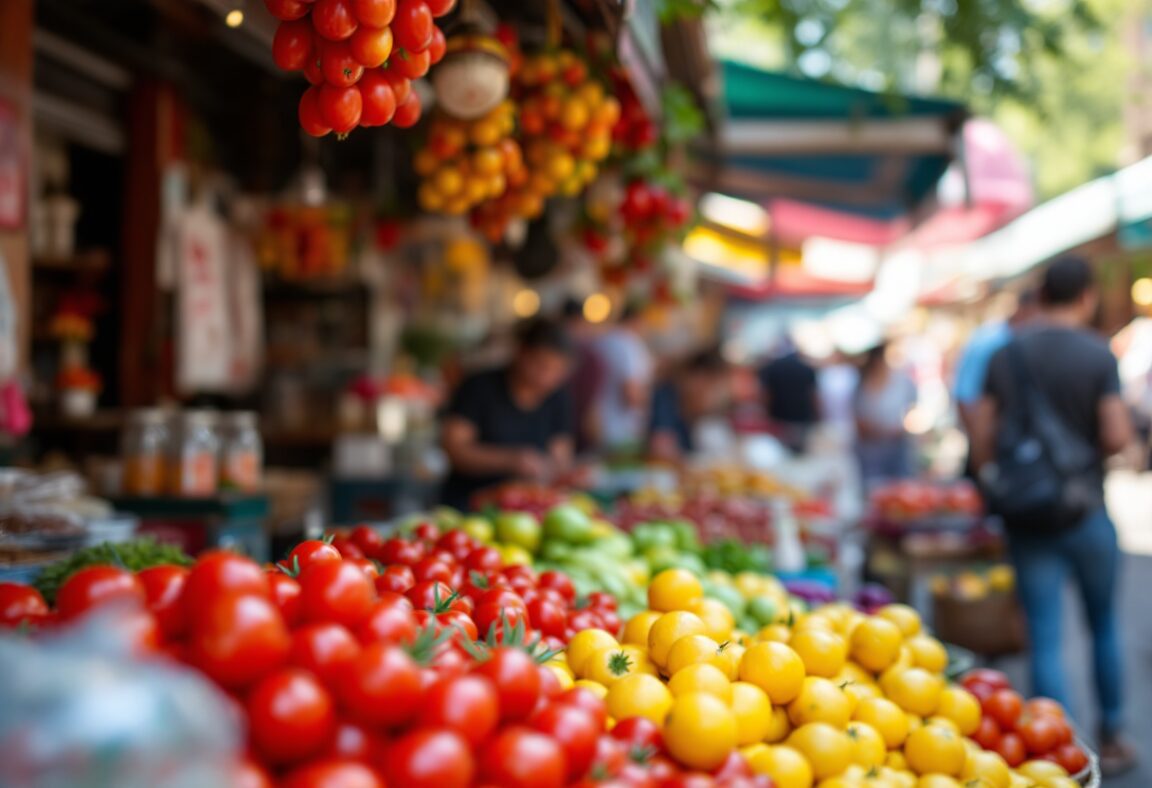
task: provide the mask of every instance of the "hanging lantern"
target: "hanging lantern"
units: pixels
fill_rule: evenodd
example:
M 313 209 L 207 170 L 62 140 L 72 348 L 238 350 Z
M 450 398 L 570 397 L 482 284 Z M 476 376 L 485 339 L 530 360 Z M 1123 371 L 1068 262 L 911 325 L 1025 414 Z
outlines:
M 504 46 L 495 38 L 472 28 L 450 38 L 447 43 L 447 53 L 432 75 L 432 81 L 440 108 L 451 116 L 463 120 L 474 120 L 495 109 L 508 95 L 510 80 L 509 55 Z

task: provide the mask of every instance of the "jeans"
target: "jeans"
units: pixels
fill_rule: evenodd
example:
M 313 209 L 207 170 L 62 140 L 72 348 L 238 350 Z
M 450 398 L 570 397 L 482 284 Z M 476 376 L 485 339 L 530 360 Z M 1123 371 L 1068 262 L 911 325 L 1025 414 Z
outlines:
M 1069 574 L 1076 580 L 1091 631 L 1095 686 L 1100 710 L 1101 734 L 1109 736 L 1119 731 L 1122 724 L 1122 669 L 1115 601 L 1120 555 L 1116 531 L 1105 509 L 1101 508 L 1077 527 L 1063 532 L 1042 534 L 1013 532 L 1009 534 L 1009 547 L 1017 578 L 1017 590 L 1027 618 L 1031 647 L 1033 694 L 1052 698 L 1068 706 L 1067 687 L 1062 658 L 1062 606 L 1064 585 Z

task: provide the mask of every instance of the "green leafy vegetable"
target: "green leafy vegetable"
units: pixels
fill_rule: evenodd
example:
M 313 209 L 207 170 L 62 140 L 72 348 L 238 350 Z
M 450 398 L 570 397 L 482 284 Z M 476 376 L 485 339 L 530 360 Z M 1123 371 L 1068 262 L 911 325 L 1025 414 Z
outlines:
M 89 566 L 100 565 L 118 566 L 135 572 L 153 566 L 165 564 L 188 566 L 193 563 L 192 559 L 178 547 L 157 542 L 154 538 L 146 537 L 140 539 L 119 543 L 104 542 L 77 551 L 67 558 L 46 567 L 41 571 L 34 584 L 49 604 L 54 604 L 56 595 L 61 585 L 74 573 Z

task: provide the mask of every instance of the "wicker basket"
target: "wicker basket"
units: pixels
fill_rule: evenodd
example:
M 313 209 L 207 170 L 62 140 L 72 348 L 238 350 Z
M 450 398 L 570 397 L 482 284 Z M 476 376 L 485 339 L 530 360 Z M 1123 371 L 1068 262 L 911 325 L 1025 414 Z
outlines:
M 1082 739 L 1076 737 L 1075 742 L 1084 752 L 1087 755 L 1089 763 L 1082 771 L 1072 776 L 1083 788 L 1101 788 L 1102 779 L 1098 756 Z
M 1022 611 L 1014 595 L 1000 592 L 973 599 L 967 599 L 937 594 L 933 598 L 933 623 L 936 634 L 942 641 L 956 645 L 982 656 L 996 656 L 1020 653 L 1026 646 Z

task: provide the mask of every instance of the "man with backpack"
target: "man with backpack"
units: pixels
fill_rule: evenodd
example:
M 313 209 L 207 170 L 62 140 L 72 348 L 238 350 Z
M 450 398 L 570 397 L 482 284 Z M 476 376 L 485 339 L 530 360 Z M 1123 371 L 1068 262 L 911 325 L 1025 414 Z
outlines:
M 993 511 L 1004 519 L 1020 599 L 1028 619 L 1034 693 L 1067 703 L 1067 682 L 1061 658 L 1063 586 L 1069 575 L 1077 584 L 1091 629 L 1095 684 L 1100 711 L 1100 756 L 1105 773 L 1116 774 L 1134 766 L 1135 752 L 1122 736 L 1122 672 L 1116 604 L 1120 552 L 1116 531 L 1104 505 L 1104 459 L 1123 450 L 1133 438 L 1129 414 L 1121 398 L 1117 363 L 1104 340 L 1088 329 L 1098 301 L 1091 268 L 1084 260 L 1072 256 L 1057 259 L 1047 267 L 1040 290 L 1041 316 L 1018 334 L 992 358 L 972 429 L 972 459 Z

